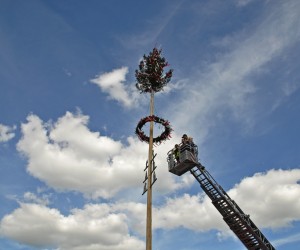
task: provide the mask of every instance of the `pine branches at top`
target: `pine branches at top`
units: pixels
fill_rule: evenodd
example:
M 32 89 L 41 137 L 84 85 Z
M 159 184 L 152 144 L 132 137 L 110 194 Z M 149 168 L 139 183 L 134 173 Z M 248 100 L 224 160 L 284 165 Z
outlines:
M 162 90 L 165 85 L 171 80 L 173 69 L 171 69 L 166 73 L 164 75 L 164 67 L 169 66 L 167 61 L 161 55 L 162 50 L 160 49 L 154 48 L 152 52 L 150 52 L 148 56 L 144 55 L 142 60 L 139 65 L 139 69 L 135 71 L 135 75 L 137 80 L 136 86 L 138 90 L 142 93 L 151 92 L 158 92 Z

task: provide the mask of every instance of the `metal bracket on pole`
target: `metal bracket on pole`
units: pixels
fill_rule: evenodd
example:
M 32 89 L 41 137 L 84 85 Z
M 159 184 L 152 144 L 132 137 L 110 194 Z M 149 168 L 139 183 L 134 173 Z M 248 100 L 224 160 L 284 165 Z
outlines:
M 153 162 L 153 165 L 152 174 L 157 167 L 155 164 L 155 162 Z
M 144 184 L 146 182 L 148 178 L 147 173 L 146 171 L 145 176 L 145 178 L 143 182 Z
M 145 183 L 144 188 L 144 190 L 142 194 L 143 196 L 147 191 L 147 183 Z
M 153 182 L 151 184 L 151 188 L 156 181 L 157 179 L 155 172 L 153 170 Z

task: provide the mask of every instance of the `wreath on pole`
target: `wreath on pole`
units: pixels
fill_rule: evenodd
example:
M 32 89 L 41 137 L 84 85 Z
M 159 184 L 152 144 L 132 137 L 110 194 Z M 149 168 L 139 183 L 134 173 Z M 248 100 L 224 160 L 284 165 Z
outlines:
M 165 130 L 164 131 L 162 134 L 154 138 L 153 139 L 153 143 L 157 145 L 161 144 L 164 141 L 170 138 L 172 129 L 169 122 L 161 118 L 154 115 L 152 116 L 148 116 L 141 119 L 138 124 L 136 128 L 135 132 L 140 140 L 145 142 L 149 143 L 149 137 L 145 135 L 144 131 L 142 129 L 145 124 L 152 121 L 159 124 L 163 125 Z

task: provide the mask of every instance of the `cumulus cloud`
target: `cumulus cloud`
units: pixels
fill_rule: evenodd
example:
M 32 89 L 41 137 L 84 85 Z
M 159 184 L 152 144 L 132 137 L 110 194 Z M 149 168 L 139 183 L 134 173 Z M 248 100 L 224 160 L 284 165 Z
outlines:
M 45 247 L 58 248 L 62 250 L 83 250 L 81 249 L 94 250 L 99 249 L 110 250 L 144 249 L 144 242 L 129 234 L 126 215 L 121 213 L 111 213 L 109 205 L 105 204 L 93 205 L 87 205 L 82 209 L 73 209 L 69 215 L 65 216 L 56 209 L 52 209 L 45 206 L 31 203 L 26 204 L 24 202 L 20 207 L 2 219 L 0 226 L 1 235 L 8 237 L 24 244 L 36 247 Z
M 113 204 L 87 204 L 81 209 L 76 208 L 71 210 L 69 215 L 63 215 L 57 209 L 49 208 L 42 204 L 26 203 L 21 203 L 19 207 L 10 214 L 5 216 L 0 223 L 0 234 L 6 237 L 17 241 L 21 243 L 36 247 L 57 247 L 63 250 L 92 249 L 105 249 L 109 250 L 120 249 L 144 249 L 144 243 L 140 238 L 145 236 L 146 204 L 133 202 L 120 202 Z M 196 231 L 208 231 L 212 229 L 222 229 L 226 230 L 226 226 L 219 215 L 212 206 L 209 200 L 201 195 L 193 196 L 187 195 L 167 200 L 161 207 L 153 207 L 153 229 L 172 229 L 183 227 Z M 132 235 L 128 232 L 133 232 Z
M 8 141 L 14 137 L 15 135 L 15 133 L 13 132 L 16 128 L 15 126 L 11 127 L 1 124 L 0 125 L 0 142 L 4 142 Z
M 68 111 L 64 116 L 60 118 L 54 123 L 44 123 L 37 115 L 29 115 L 27 118 L 27 123 L 22 124 L 22 137 L 18 143 L 17 148 L 28 160 L 27 170 L 30 174 L 44 182 L 49 186 L 59 190 L 74 191 L 78 191 L 89 197 L 95 198 L 100 197 L 108 198 L 125 189 L 140 187 L 142 192 L 142 182 L 144 175 L 145 162 L 147 158 L 148 149 L 147 144 L 141 142 L 131 137 L 127 139 L 128 145 L 122 145 L 121 141 L 116 141 L 106 136 L 101 136 L 99 132 L 93 132 L 88 129 L 88 116 L 80 114 L 74 115 Z M 157 171 L 157 175 L 165 181 L 159 182 L 155 185 L 158 191 L 163 192 L 168 192 L 173 191 L 179 188 L 190 186 L 193 178 L 187 177 L 177 180 L 167 170 L 166 154 L 174 145 L 169 142 L 160 147 L 160 154 L 156 157 Z
M 69 215 L 62 215 L 57 209 L 49 208 L 42 204 L 24 203 L 10 214 L 3 217 L 0 226 L 0 234 L 24 244 L 40 247 L 50 246 L 73 250 L 82 249 L 144 249 L 144 244 L 139 238 L 144 237 L 145 229 L 146 204 L 134 202 L 119 202 L 108 204 L 87 204 L 81 209 L 72 209 Z M 246 214 L 250 214 L 251 218 L 260 229 L 267 228 L 275 229 L 290 226 L 295 222 L 300 220 L 300 203 L 298 198 L 300 194 L 300 169 L 290 170 L 271 170 L 265 173 L 258 173 L 251 177 L 247 177 L 226 193 L 239 205 Z M 199 186 L 199 194 L 195 195 L 184 194 L 184 195 L 166 199 L 162 204 L 153 206 L 153 229 L 170 230 L 183 227 L 192 231 L 203 232 L 211 230 L 218 230 L 217 236 L 229 237 L 233 235 L 207 196 L 202 193 Z M 296 235 L 289 239 L 280 239 L 277 244 L 284 245 L 291 241 L 296 241 L 300 238 Z
M 27 169 L 29 173 L 38 178 L 57 190 L 78 191 L 89 197 L 100 197 L 109 198 L 126 189 L 136 190 L 138 187 L 142 193 L 141 183 L 144 178 L 144 168 L 147 157 L 147 145 L 130 137 L 126 147 L 119 142 L 91 131 L 87 127 L 88 117 L 81 114 L 75 115 L 68 112 L 55 123 L 43 123 L 36 115 L 29 115 L 26 123 L 22 124 L 22 130 L 23 136 L 19 142 L 17 147 L 28 159 Z M 249 213 L 256 223 L 265 227 L 280 227 L 287 226 L 300 218 L 300 203 L 296 201 L 300 191 L 299 182 L 300 176 L 300 170 L 271 170 L 266 173 L 262 173 L 246 178 L 227 193 L 243 208 L 245 213 Z M 168 206 L 161 208 L 157 208 L 160 212 L 157 227 L 165 227 L 168 216 L 173 217 L 172 223 L 179 226 L 183 210 L 188 211 L 192 203 L 200 206 L 195 208 L 195 212 L 204 214 L 198 216 L 205 219 L 209 215 L 207 223 L 216 227 L 216 212 L 208 208 L 211 203 L 202 197 L 183 196 L 180 200 L 168 200 Z M 173 144 L 172 143 L 160 146 L 160 152 L 155 160 L 158 166 L 157 173 L 159 180 L 154 186 L 157 192 L 164 193 L 188 187 L 193 183 L 192 175 L 184 175 L 180 178 L 176 178 L 168 172 L 166 164 L 166 154 Z M 194 222 L 186 219 L 185 227 L 193 229 Z M 33 200 L 38 199 L 28 194 L 26 198 Z M 199 226 L 206 222 L 202 219 Z M 181 213 L 175 216 L 174 211 Z M 210 228 L 205 224 L 203 228 Z M 253 193 L 253 187 L 257 189 Z
M 291 226 L 293 222 L 300 220 L 300 203 L 297 198 L 300 194 L 300 169 L 293 169 L 291 170 L 271 170 L 265 173 L 258 173 L 251 177 L 247 177 L 227 192 L 232 199 L 241 207 L 245 214 L 250 214 L 253 221 L 261 228 L 279 228 Z M 202 193 L 199 186 L 199 195 L 193 195 L 185 194 L 182 196 L 178 196 L 174 198 L 167 198 L 163 204 L 153 208 L 153 227 L 157 229 L 172 229 L 182 227 L 195 231 L 203 232 L 215 229 L 220 231 L 225 235 L 231 235 L 229 229 L 216 209 L 212 204 L 210 199 Z M 142 234 L 145 227 L 145 216 L 144 212 L 146 208 L 145 204 L 131 202 L 129 203 L 120 203 L 114 205 L 114 209 L 126 212 L 131 219 L 131 225 L 134 230 Z
M 113 70 L 113 71 L 101 74 L 95 78 L 90 80 L 90 82 L 96 84 L 100 87 L 102 91 L 108 94 L 109 94 L 110 98 L 116 100 L 122 104 L 126 107 L 132 107 L 137 102 L 138 94 L 133 88 L 130 88 L 124 84 L 128 72 L 128 68 L 126 67 L 121 67 L 123 68 Z
M 250 214 L 252 219 L 259 228 L 279 228 L 291 226 L 292 223 L 300 220 L 300 202 L 298 198 L 300 194 L 300 169 L 280 170 L 271 170 L 265 173 L 258 173 L 251 177 L 247 177 L 227 192 L 232 199 L 241 207 L 245 214 Z M 228 227 L 207 196 L 200 193 L 201 194 L 193 196 L 186 194 L 180 197 L 170 198 L 166 199 L 166 203 L 159 207 L 155 207 L 153 211 L 154 217 L 154 228 L 169 229 L 183 227 L 195 231 L 208 231 L 213 229 L 217 229 L 225 235 L 232 235 Z M 131 210 L 132 216 L 137 216 L 136 221 L 141 221 L 140 205 L 128 204 L 126 207 Z M 137 223 L 134 228 L 142 230 Z
M 300 189 L 299 181 L 300 179 L 300 169 L 294 169 L 290 170 L 270 170 L 266 173 L 257 173 L 252 177 L 248 177 L 244 179 L 231 190 L 229 191 L 229 195 L 236 200 L 236 202 L 242 206 L 245 211 L 250 214 L 252 219 L 256 222 L 256 224 L 263 227 L 276 228 L 291 226 L 294 221 L 298 221 L 300 218 L 300 199 L 299 201 Z
M 208 231 L 214 229 L 224 229 L 225 225 L 222 221 L 221 215 L 217 213 L 211 202 L 207 196 L 199 195 L 193 196 L 186 194 L 179 198 L 168 199 L 165 205 L 157 209 L 157 217 L 154 226 L 157 228 L 165 228 L 169 229 L 183 227 L 195 231 Z
M 261 228 L 270 228 L 274 229 L 291 226 L 292 223 L 300 220 L 300 203 L 298 198 L 300 194 L 300 169 L 284 170 L 271 170 L 265 173 L 258 173 L 251 177 L 247 177 L 227 192 L 232 199 L 241 207 L 245 214 L 250 214 L 253 221 Z M 229 229 L 216 209 L 211 203 L 210 199 L 202 193 L 199 186 L 199 195 L 193 195 L 186 194 L 173 198 L 168 198 L 164 204 L 154 207 L 153 212 L 153 226 L 157 229 L 172 229 L 182 227 L 195 231 L 207 231 L 215 229 L 220 231 L 224 235 L 232 235 Z M 145 210 L 145 205 L 136 203 L 126 203 L 117 205 L 114 207 L 123 210 L 127 210 L 130 215 L 133 229 L 142 233 L 145 225 L 140 223 L 144 221 L 144 215 L 141 211 Z

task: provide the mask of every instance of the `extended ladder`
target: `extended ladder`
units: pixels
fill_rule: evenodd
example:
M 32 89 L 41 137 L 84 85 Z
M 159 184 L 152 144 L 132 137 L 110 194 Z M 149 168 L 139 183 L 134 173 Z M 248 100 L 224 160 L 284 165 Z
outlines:
M 263 234 L 257 227 L 250 218 L 250 216 L 245 214 L 241 209 L 229 196 L 204 167 L 197 160 L 198 151 L 197 147 L 194 143 L 193 145 L 180 145 L 180 151 L 176 158 L 173 150 L 168 152 L 168 162 L 169 172 L 179 176 L 189 171 L 196 179 L 200 184 L 201 187 L 211 200 L 213 205 L 214 205 L 223 217 L 224 220 L 230 228 L 245 246 L 250 250 L 276 250 Z
M 246 247 L 247 249 L 252 250 L 276 250 L 263 234 L 256 226 L 250 218 L 248 214 L 247 216 L 241 209 L 228 195 L 223 189 L 213 178 L 207 170 L 199 163 L 195 167 L 190 170 L 192 174 L 200 184 L 201 187 L 209 197 L 214 205 L 223 217 L 224 220 L 230 228 Z

